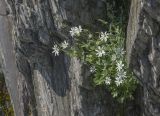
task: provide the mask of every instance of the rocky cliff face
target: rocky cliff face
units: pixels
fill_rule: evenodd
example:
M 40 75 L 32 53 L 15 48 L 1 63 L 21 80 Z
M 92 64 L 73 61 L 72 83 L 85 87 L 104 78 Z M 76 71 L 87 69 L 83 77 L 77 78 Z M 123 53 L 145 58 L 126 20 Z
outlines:
M 86 116 L 115 116 L 116 110 L 114 101 L 106 91 L 100 88 L 95 89 L 90 86 L 88 81 L 86 69 L 82 67 L 81 63 L 75 59 L 70 59 L 63 54 L 60 54 L 60 56 L 56 57 L 51 53 L 52 49 L 51 48 L 55 40 L 61 41 L 65 39 L 71 40 L 67 33 L 62 29 L 65 24 L 69 25 L 68 29 L 72 26 L 83 24 L 88 25 L 94 24 L 96 19 L 103 18 L 105 5 L 103 0 L 33 0 L 1 0 L 0 3 L 3 16 L 0 16 L 0 36 L 1 54 L 3 61 L 3 69 L 8 89 L 11 95 L 16 116 Z
M 0 48 L 3 65 L 3 71 L 5 75 L 6 84 L 12 99 L 15 113 L 16 116 L 93 116 L 116 116 L 117 111 L 120 109 L 119 105 L 113 100 L 108 92 L 101 88 L 94 88 L 90 85 L 86 68 L 75 58 L 71 59 L 63 54 L 57 57 L 51 54 L 52 46 L 55 41 L 70 40 L 68 32 L 71 26 L 80 25 L 78 24 L 89 26 L 93 28 L 97 28 L 96 19 L 104 19 L 106 6 L 103 0 L 0 0 Z M 128 61 L 141 81 L 144 88 L 144 102 L 146 107 L 144 110 L 148 115 L 148 111 L 154 112 L 158 114 L 158 105 L 155 103 L 158 97 L 157 93 L 159 84 L 157 83 L 158 75 L 158 30 L 159 19 L 158 15 L 158 10 L 151 8 L 158 8 L 159 3 L 158 0 L 152 3 L 153 0 L 142 2 L 138 0 L 132 0 L 131 16 L 128 28 Z M 124 106 L 123 116 L 139 116 L 140 108 L 136 108 L 139 101 L 134 101 Z M 64 27 L 66 27 L 68 31 L 65 31 Z M 142 98 L 138 96 L 137 98 Z
M 143 87 L 142 104 L 143 102 L 143 115 L 146 116 L 159 116 L 160 114 L 160 82 L 160 50 L 160 1 L 158 0 L 132 0 L 132 3 L 130 15 L 130 19 L 128 27 L 127 47 L 128 53 L 128 60 L 129 64 L 132 68 L 138 79 Z

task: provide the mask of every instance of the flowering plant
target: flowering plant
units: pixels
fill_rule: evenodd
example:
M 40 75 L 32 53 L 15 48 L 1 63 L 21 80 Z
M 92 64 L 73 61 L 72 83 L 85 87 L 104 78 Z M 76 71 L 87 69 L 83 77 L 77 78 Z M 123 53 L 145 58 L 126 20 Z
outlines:
M 114 25 L 110 24 L 109 26 L 110 26 L 109 30 L 105 32 L 96 33 L 92 33 L 88 30 L 86 29 L 82 29 L 82 27 L 81 26 L 77 27 L 73 27 L 70 32 L 71 36 L 75 38 L 74 45 L 75 46 L 68 47 L 69 43 L 65 41 L 61 44 L 60 45 L 59 49 L 58 49 L 57 50 L 57 45 L 54 45 L 53 49 L 53 53 L 55 53 L 55 55 L 59 55 L 59 50 L 60 49 L 64 51 L 68 53 L 72 56 L 76 56 L 90 66 L 90 73 L 92 78 L 93 76 L 93 82 L 97 85 L 105 85 L 107 89 L 111 92 L 112 96 L 116 98 L 120 101 L 122 102 L 126 99 L 128 98 L 132 98 L 133 91 L 135 90 L 136 86 L 137 83 L 132 74 L 127 67 L 125 56 L 125 52 L 123 48 L 124 46 L 124 33 L 122 29 L 121 27 L 120 29 L 120 24 L 115 25 L 115 22 Z M 66 51 L 66 47 L 68 50 Z

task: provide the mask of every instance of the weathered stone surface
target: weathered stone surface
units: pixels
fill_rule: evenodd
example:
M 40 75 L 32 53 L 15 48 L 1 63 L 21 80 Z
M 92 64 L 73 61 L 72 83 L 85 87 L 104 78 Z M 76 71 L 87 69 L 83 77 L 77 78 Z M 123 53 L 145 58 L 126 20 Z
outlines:
M 2 13 L 6 14 L 6 8 L 10 15 L 4 16 L 0 16 L 0 42 L 1 54 L 3 61 L 3 70 L 8 88 L 11 95 L 16 116 L 87 116 L 116 116 L 120 106 L 115 102 L 107 91 L 101 88 L 94 88 L 90 85 L 86 68 L 75 58 L 71 59 L 66 56 L 62 53 L 56 57 L 51 53 L 53 43 L 56 41 L 61 41 L 65 39 L 72 41 L 69 36 L 68 31 L 71 26 L 81 25 L 92 26 L 93 28 L 97 28 L 96 19 L 103 19 L 105 12 L 105 5 L 104 0 L 1 0 L 0 3 Z M 137 102 L 134 101 L 126 105 L 122 115 L 129 116 L 139 116 L 139 108 L 137 108 Z
M 128 56 L 128 60 L 129 64 L 134 71 L 134 72 L 141 83 L 143 87 L 143 94 L 142 98 L 143 102 L 142 108 L 143 106 L 143 115 L 146 116 L 159 116 L 160 114 L 160 91 L 159 87 L 160 77 L 160 53 L 159 49 L 160 49 L 159 43 L 160 37 L 160 30 L 159 32 L 160 26 L 160 4 L 159 0 L 132 0 L 132 3 L 130 15 L 130 19 L 128 27 L 127 48 Z
M 103 18 L 103 13 L 105 5 L 102 1 L 97 1 L 95 0 L 91 2 L 90 0 L 85 1 L 79 0 L 78 1 L 72 0 L 58 0 L 60 1 L 52 0 L 37 1 L 33 0 L 16 0 L 14 1 L 6 0 L 6 4 L 10 14 L 6 17 L 1 17 L 0 26 L 1 32 L 1 46 L 3 59 L 3 63 L 6 80 L 7 85 L 12 98 L 15 112 L 16 116 L 26 116 L 30 115 L 37 116 L 35 115 L 42 116 L 98 116 L 115 115 L 116 111 L 113 101 L 109 94 L 104 90 L 100 88 L 94 89 L 89 89 L 86 87 L 90 86 L 83 83 L 86 82 L 86 77 L 82 74 L 81 70 L 84 70 L 80 62 L 75 59 L 71 59 L 71 60 L 62 54 L 57 57 L 51 54 L 51 48 L 55 40 L 60 41 L 65 39 L 69 39 L 68 34 L 62 30 L 64 23 L 70 24 L 68 28 L 72 25 L 73 26 L 83 24 L 87 25 L 95 22 L 95 19 L 99 18 Z M 3 2 L 3 11 L 5 6 L 4 0 L 2 0 L 1 3 Z M 4 18 L 11 19 L 8 21 Z M 10 24 L 9 28 L 5 27 Z

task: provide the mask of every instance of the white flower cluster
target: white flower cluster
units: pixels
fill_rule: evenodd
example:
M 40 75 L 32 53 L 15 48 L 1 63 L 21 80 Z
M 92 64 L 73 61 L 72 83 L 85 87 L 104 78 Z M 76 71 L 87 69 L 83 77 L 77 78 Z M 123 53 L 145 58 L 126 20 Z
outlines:
M 107 42 L 108 38 L 109 38 L 109 34 L 106 32 L 101 32 L 100 35 L 100 40 L 106 42 Z
M 123 62 L 122 61 L 118 61 L 120 62 L 117 62 L 117 68 L 116 66 L 117 72 L 117 74 L 115 82 L 117 86 L 118 86 L 123 83 L 123 82 L 126 77 L 126 73 L 123 68 L 124 66 Z
M 53 49 L 52 53 L 56 54 L 54 55 L 56 56 L 60 55 L 59 54 L 60 49 L 59 48 L 57 45 L 55 45 L 51 48 Z
M 116 61 L 117 57 L 116 54 L 113 54 L 112 57 L 111 61 L 112 59 L 112 61 Z
M 94 67 L 93 65 L 90 69 L 90 72 L 93 73 L 96 71 L 95 65 Z
M 94 36 L 91 34 L 89 34 L 88 37 L 90 39 Z
M 76 27 L 72 27 L 70 31 L 70 34 L 73 38 L 75 36 L 79 36 L 82 31 L 82 27 L 80 26 Z
M 117 68 L 116 68 L 119 73 L 123 68 L 124 66 L 125 65 L 121 62 L 123 61 L 118 61 L 120 62 L 117 62 L 116 66 L 117 64 Z
M 55 56 L 59 56 L 60 50 L 60 47 L 63 48 L 61 49 L 66 49 L 68 47 L 69 43 L 66 41 L 65 41 L 61 43 L 61 45 L 62 46 L 58 47 L 59 46 L 55 44 L 52 48 L 54 50 L 51 52 L 55 54 Z
M 123 57 L 123 56 L 125 53 L 125 51 L 121 48 L 116 48 L 115 51 L 117 56 L 122 57 Z
M 96 55 L 99 57 L 101 57 L 105 55 L 105 52 L 104 47 L 102 47 L 98 46 L 98 49 L 96 51 Z
M 69 43 L 66 41 L 65 41 L 61 43 L 61 47 L 64 49 L 66 49 L 68 47 Z
M 110 77 L 106 77 L 105 82 L 106 85 L 110 85 L 111 83 L 111 78 Z

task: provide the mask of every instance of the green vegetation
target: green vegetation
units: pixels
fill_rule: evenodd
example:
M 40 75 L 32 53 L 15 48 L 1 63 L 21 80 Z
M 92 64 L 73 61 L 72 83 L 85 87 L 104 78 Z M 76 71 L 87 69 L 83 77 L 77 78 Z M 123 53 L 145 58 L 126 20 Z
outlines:
M 70 31 L 70 35 L 74 38 L 74 45 L 70 46 L 69 47 L 69 42 L 65 41 L 59 44 L 55 44 L 53 47 L 53 52 L 55 56 L 59 55 L 59 51 L 63 51 L 68 54 L 72 57 L 76 57 L 78 58 L 90 67 L 91 76 L 93 80 L 94 84 L 94 86 L 104 86 L 111 92 L 112 96 L 122 103 L 124 100 L 133 98 L 132 96 L 137 86 L 137 82 L 134 77 L 132 73 L 127 66 L 126 59 L 125 54 L 126 56 L 125 47 L 125 41 L 127 16 L 126 3 L 122 2 L 119 6 L 114 1 L 106 3 L 107 7 L 107 17 L 105 21 L 100 19 L 97 20 L 102 24 L 105 31 L 99 32 L 94 32 L 89 29 L 84 29 L 80 26 L 74 27 L 72 27 Z
M 1 111 L 6 115 L 4 116 L 14 116 L 13 108 L 11 104 L 10 97 L 7 90 L 4 79 L 4 76 L 1 72 L 0 75 L 0 107 Z

